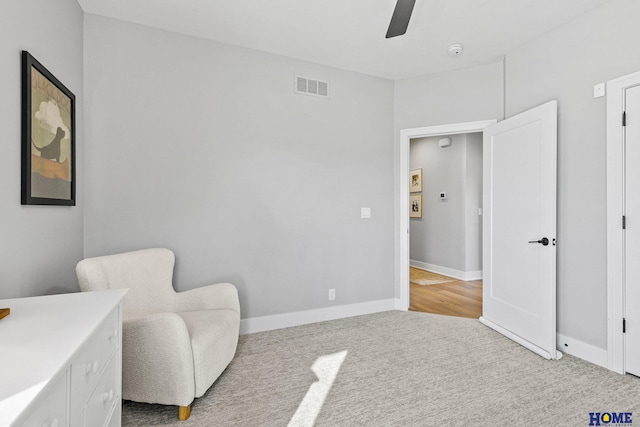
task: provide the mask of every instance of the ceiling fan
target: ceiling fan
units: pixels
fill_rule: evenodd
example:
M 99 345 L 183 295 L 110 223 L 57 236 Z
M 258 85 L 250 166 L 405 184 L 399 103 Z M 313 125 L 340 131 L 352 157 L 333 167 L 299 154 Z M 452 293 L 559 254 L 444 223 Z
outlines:
M 386 34 L 386 38 L 390 38 L 405 34 L 410 20 L 413 8 L 414 8 L 415 0 L 397 0 L 395 8 Z

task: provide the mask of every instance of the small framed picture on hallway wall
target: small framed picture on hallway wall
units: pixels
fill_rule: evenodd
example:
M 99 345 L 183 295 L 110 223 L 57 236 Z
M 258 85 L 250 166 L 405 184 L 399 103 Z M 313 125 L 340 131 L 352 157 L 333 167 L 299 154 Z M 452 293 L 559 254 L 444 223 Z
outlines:
M 409 210 L 410 214 L 410 218 L 422 218 L 422 195 L 411 195 L 410 198 L 410 208 Z
M 410 171 L 410 177 L 409 181 L 410 185 L 410 192 L 421 192 L 422 190 L 422 168 L 417 168 L 419 169 L 414 169 Z

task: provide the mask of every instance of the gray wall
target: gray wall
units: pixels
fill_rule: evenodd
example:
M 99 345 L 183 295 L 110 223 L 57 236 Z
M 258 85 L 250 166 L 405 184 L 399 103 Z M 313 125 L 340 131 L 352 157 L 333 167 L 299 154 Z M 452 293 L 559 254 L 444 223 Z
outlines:
M 0 139 L 2 143 L 3 165 L 0 169 L 0 210 L 1 214 L 0 229 L 0 299 L 75 291 L 79 290 L 75 276 L 75 264 L 83 257 L 83 175 L 82 160 L 84 143 L 83 132 L 83 87 L 82 42 L 83 14 L 76 0 L 59 0 L 54 2 L 47 0 L 8 0 L 3 2 L 0 17 L 0 67 L 2 71 L 0 113 Z M 77 193 L 77 207 L 20 206 L 21 90 L 21 50 L 27 50 L 76 95 L 78 180 Z
M 240 286 L 246 317 L 326 306 L 326 287 L 335 285 L 339 304 L 392 297 L 390 282 L 399 277 L 398 229 L 399 129 L 498 118 L 512 115 L 554 98 L 559 100 L 558 332 L 603 348 L 606 344 L 605 100 L 590 97 L 593 85 L 640 69 L 640 56 L 634 54 L 640 30 L 635 21 L 640 14 L 639 1 L 613 0 L 506 55 L 504 76 L 502 63 L 393 82 L 90 16 L 85 20 L 84 83 L 88 114 L 83 121 L 83 14 L 75 1 L 9 0 L 0 17 L 0 65 L 3 69 L 0 138 L 4 143 L 5 167 L 0 171 L 4 184 L 0 189 L 3 225 L 0 264 L 0 298 L 77 290 L 73 266 L 83 255 L 83 218 L 86 222 L 85 255 L 94 255 L 147 246 L 169 246 L 178 252 L 177 288 L 186 289 L 219 280 L 232 280 Z M 29 50 L 74 92 L 78 99 L 78 207 L 20 207 L 20 49 Z M 328 101 L 292 94 L 295 73 L 330 80 L 332 97 Z M 359 220 L 360 206 L 373 207 L 373 219 Z
M 497 63 L 473 68 L 397 81 L 395 82 L 394 115 L 395 142 L 394 157 L 395 219 L 397 225 L 399 221 L 400 198 L 398 181 L 400 161 L 399 150 L 400 146 L 399 135 L 401 129 L 502 118 L 503 110 L 503 63 Z M 399 235 L 396 229 L 395 240 L 395 258 L 396 297 L 399 297 Z
M 482 188 L 482 149 L 481 134 L 459 134 L 446 136 L 451 139 L 451 146 L 442 148 L 438 144 L 440 137 L 419 138 L 411 141 L 410 158 L 410 169 L 422 168 L 423 184 L 423 217 L 410 219 L 410 259 L 414 261 L 457 270 L 461 272 L 481 270 L 481 253 L 478 246 L 481 235 L 481 224 L 476 210 L 481 206 Z M 440 200 L 440 192 L 447 192 L 446 200 Z M 475 210 L 475 217 L 469 214 Z M 469 147 L 472 143 L 477 146 Z
M 483 137 L 482 133 L 474 133 L 470 134 L 466 134 L 466 155 L 465 200 L 465 271 L 478 271 L 482 270 L 482 216 L 479 215 L 479 208 L 482 208 L 483 188 Z
M 396 132 L 395 141 L 399 142 L 399 131 L 402 129 L 492 119 L 501 119 L 503 112 L 503 69 L 502 62 L 483 66 L 395 81 L 394 104 L 394 123 Z M 396 143 L 396 152 L 399 159 L 399 150 Z
M 552 99 L 557 99 L 559 110 L 558 133 L 558 318 L 558 332 L 565 335 L 602 348 L 606 348 L 607 295 L 606 291 L 606 115 L 605 98 L 593 99 L 592 92 L 594 84 L 640 70 L 640 57 L 638 53 L 640 2 L 629 0 L 612 0 L 580 18 L 555 30 L 507 55 L 506 66 L 506 111 L 509 116 Z
M 437 137 L 415 139 L 410 142 L 410 169 L 422 168 L 423 178 L 423 218 L 410 218 L 410 259 L 416 261 L 464 271 L 465 257 L 465 231 L 463 214 L 464 210 L 464 171 L 465 135 L 453 135 L 451 147 L 439 148 Z M 445 201 L 440 201 L 439 191 L 446 191 L 450 197 Z
M 170 247 L 177 255 L 175 287 L 182 290 L 226 280 L 238 285 L 244 318 L 391 298 L 393 294 L 393 85 L 391 81 L 94 16 L 85 16 L 85 85 L 87 101 L 87 174 L 85 255 L 90 256 L 153 246 Z M 330 82 L 329 100 L 294 93 L 295 74 Z M 372 207 L 372 219 L 360 219 L 360 207 Z M 336 288 L 336 301 L 328 302 L 328 288 Z

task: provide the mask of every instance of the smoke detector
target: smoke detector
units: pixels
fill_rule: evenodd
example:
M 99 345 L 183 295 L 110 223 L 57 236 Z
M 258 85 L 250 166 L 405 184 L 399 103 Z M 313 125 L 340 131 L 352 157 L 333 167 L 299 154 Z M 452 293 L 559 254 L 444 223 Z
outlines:
M 455 44 L 451 44 L 447 49 L 448 55 L 453 57 L 461 55 L 463 51 L 463 45 L 459 43 Z

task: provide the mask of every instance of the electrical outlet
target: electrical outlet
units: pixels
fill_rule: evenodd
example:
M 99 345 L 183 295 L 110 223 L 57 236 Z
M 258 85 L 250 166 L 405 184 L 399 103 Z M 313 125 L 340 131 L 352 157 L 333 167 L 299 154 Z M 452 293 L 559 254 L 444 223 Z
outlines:
M 331 300 L 335 300 L 335 289 L 329 289 L 329 294 L 328 299 Z

